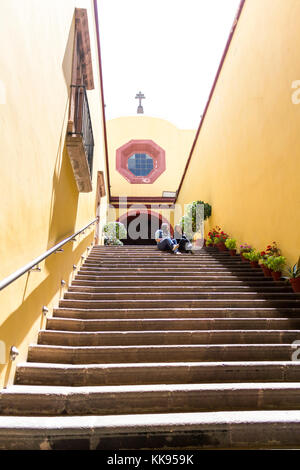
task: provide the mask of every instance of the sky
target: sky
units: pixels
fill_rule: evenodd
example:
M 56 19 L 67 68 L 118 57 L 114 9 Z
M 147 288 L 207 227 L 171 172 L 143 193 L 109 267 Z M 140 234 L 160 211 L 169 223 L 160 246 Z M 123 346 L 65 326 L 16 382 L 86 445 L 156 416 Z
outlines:
M 140 91 L 147 97 L 143 101 L 144 115 L 163 118 L 183 129 L 196 129 L 199 124 L 236 14 L 241 0 L 98 0 L 99 18 L 105 109 L 107 120 L 122 116 L 137 115 L 138 100 L 134 96 Z

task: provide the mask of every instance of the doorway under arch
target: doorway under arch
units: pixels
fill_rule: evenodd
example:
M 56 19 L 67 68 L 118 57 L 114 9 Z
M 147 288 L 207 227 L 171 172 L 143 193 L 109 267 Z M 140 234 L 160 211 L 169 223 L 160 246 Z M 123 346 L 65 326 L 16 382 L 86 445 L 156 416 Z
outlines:
M 162 223 L 166 223 L 169 224 L 171 236 L 173 235 L 173 228 L 167 219 L 160 214 L 150 209 L 133 209 L 119 217 L 117 221 L 123 223 L 127 231 L 127 238 L 121 241 L 126 245 L 155 245 L 155 231 L 161 227 Z

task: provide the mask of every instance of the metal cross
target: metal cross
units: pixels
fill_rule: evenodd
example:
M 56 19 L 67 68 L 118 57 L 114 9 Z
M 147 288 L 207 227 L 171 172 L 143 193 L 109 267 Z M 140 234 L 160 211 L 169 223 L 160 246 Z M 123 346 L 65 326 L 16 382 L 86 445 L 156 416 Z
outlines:
M 144 95 L 140 90 L 138 94 L 136 94 L 135 99 L 139 99 L 139 105 L 137 109 L 137 113 L 140 114 L 138 113 L 142 113 L 144 112 L 143 107 L 141 103 L 141 100 L 146 98 L 145 97 Z

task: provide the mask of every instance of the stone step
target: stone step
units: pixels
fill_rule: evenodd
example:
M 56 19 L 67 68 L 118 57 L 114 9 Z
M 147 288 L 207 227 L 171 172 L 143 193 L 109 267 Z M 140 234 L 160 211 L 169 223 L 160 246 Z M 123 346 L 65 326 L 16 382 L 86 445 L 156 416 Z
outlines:
M 244 287 L 248 288 L 253 287 L 264 287 L 276 289 L 284 288 L 290 290 L 290 286 L 285 282 L 276 281 L 276 285 L 271 279 L 253 280 L 243 281 L 235 279 L 225 280 L 197 280 L 193 279 L 189 280 L 173 280 L 170 282 L 167 280 L 138 280 L 139 278 L 135 280 L 104 280 L 100 276 L 98 280 L 82 279 L 76 279 L 72 281 L 71 287 L 74 288 L 74 286 L 103 288 L 107 286 L 113 288 L 138 287 L 136 288 L 159 287 L 170 287 L 174 288 L 177 286 L 184 288 L 185 287 L 231 287 Z
M 300 329 L 300 319 L 282 318 L 202 318 L 198 319 L 190 318 L 182 318 L 138 319 L 100 319 L 96 320 L 90 319 L 78 319 L 54 317 L 55 318 L 48 318 L 46 326 L 47 330 L 73 331 L 150 331 L 157 330 L 161 331 L 170 330 L 230 330 L 232 331 L 241 329 L 250 331 L 255 330 L 279 330 Z
M 156 260 L 163 259 L 171 260 L 175 258 L 173 252 L 168 251 L 162 252 L 158 250 L 151 251 L 153 252 L 147 251 L 124 251 L 117 253 L 108 252 L 96 253 L 92 253 L 87 256 L 86 259 L 97 259 L 95 260 L 104 259 L 140 259 L 145 257 L 148 259 L 152 259 Z M 207 254 L 203 254 L 199 251 L 194 250 L 194 253 L 181 253 L 180 258 L 188 260 L 207 260 L 211 261 L 218 260 L 229 260 L 233 261 L 244 262 L 240 255 L 231 256 L 229 251 L 222 253 Z
M 0 449 L 15 450 L 17 441 L 19 450 L 125 450 L 147 449 L 151 450 L 184 449 L 235 449 L 252 448 L 281 449 L 286 448 L 293 449 L 300 448 L 300 410 L 257 410 L 255 411 L 240 411 L 181 413 L 114 415 L 101 416 L 23 417 L 8 416 L 0 418 Z
M 274 298 L 267 299 L 263 298 L 259 299 L 255 298 L 249 298 L 245 300 L 238 298 L 233 299 L 230 295 L 228 299 L 224 298 L 217 300 L 215 292 L 212 299 L 207 298 L 197 299 L 186 299 L 182 300 L 170 299 L 161 299 L 155 300 L 151 299 L 145 300 L 130 299 L 126 300 L 116 299 L 89 300 L 69 298 L 65 299 L 59 301 L 59 307 L 91 309 L 104 309 L 113 308 L 130 310 L 134 308 L 140 308 L 144 309 L 155 308 L 185 308 L 185 309 L 206 307 L 211 308 L 231 308 L 237 307 L 241 308 L 274 307 L 280 308 L 281 307 L 300 307 L 300 301 L 295 300 L 291 297 L 290 299 L 280 299 Z
M 187 289 L 183 291 L 169 291 L 167 287 L 165 291 L 159 289 L 149 292 L 137 292 L 133 291 L 127 292 L 113 292 L 109 291 L 105 292 L 82 292 L 75 290 L 70 290 L 64 294 L 64 299 L 75 300 L 130 300 L 145 301 L 149 300 L 153 301 L 173 299 L 182 301 L 209 299 L 218 301 L 223 299 L 228 300 L 263 300 L 269 300 L 273 301 L 280 300 L 289 301 L 289 300 L 297 302 L 297 298 L 300 305 L 300 296 L 292 292 L 279 292 L 275 291 L 267 292 L 258 292 L 253 290 L 245 291 L 229 291 L 227 292 L 207 290 L 195 290 L 191 289 L 191 292 Z
M 162 273 L 175 272 L 174 274 L 178 275 L 191 273 L 196 274 L 207 273 L 220 275 L 228 273 L 229 274 L 242 274 L 248 276 L 257 276 L 264 277 L 262 270 L 260 268 L 254 269 L 247 266 L 228 267 L 222 266 L 207 266 L 189 267 L 185 265 L 184 267 L 161 266 L 153 267 L 142 266 L 138 267 L 135 265 L 106 266 L 90 267 L 83 265 L 78 272 L 83 273 L 93 273 L 100 274 L 105 272 L 126 274 L 139 273 L 139 272 L 154 275 L 157 273 Z
M 119 346 L 123 345 L 127 346 L 136 345 L 191 345 L 240 344 L 291 344 L 296 340 L 300 340 L 300 330 L 237 330 L 233 331 L 227 330 L 205 330 L 201 331 L 193 330 L 137 331 L 106 331 L 84 332 L 70 332 L 55 330 L 40 330 L 38 337 L 38 344 L 43 345 L 76 346 Z
M 87 257 L 87 259 L 94 259 L 98 260 L 105 259 L 129 259 L 134 258 L 141 259 L 145 258 L 150 259 L 170 259 L 174 258 L 173 254 L 169 251 L 164 252 L 157 250 L 153 250 L 155 251 L 130 252 L 108 253 L 104 252 L 100 253 L 91 252 Z M 181 253 L 182 259 L 190 260 L 194 259 L 205 260 L 217 260 L 221 259 L 226 260 L 237 261 L 242 262 L 240 255 L 231 256 L 228 250 L 227 252 L 211 254 L 199 252 L 195 253 Z
M 0 393 L 0 415 L 44 416 L 63 415 L 75 416 L 90 415 L 119 415 L 126 414 L 202 412 L 256 410 L 300 410 L 300 382 L 280 383 L 197 384 L 172 384 L 100 386 L 71 387 L 65 386 L 27 386 L 17 385 L 11 386 Z
M 205 248 L 192 255 L 177 255 L 157 250 L 156 246 L 126 246 L 120 247 L 94 247 L 80 268 L 67 292 L 47 322 L 47 329 L 39 331 L 38 344 L 29 346 L 27 363 L 16 364 L 15 386 L 9 386 L 0 395 L 0 448 L 37 449 L 127 449 L 252 448 L 300 448 L 300 361 L 295 360 L 296 345 L 293 341 L 300 339 L 300 295 L 293 293 L 288 283 L 266 278 L 260 268 L 254 269 L 238 257 Z
M 117 282 L 122 281 L 138 281 L 142 282 L 146 281 L 148 282 L 157 281 L 191 281 L 195 282 L 200 281 L 228 281 L 232 280 L 249 283 L 249 281 L 274 282 L 272 278 L 264 278 L 263 276 L 251 275 L 252 276 L 243 275 L 221 274 L 223 275 L 205 274 L 192 275 L 182 274 L 155 274 L 151 275 L 143 274 L 134 274 L 122 275 L 115 273 L 116 274 L 111 274 L 107 273 L 99 274 L 82 273 L 75 276 L 75 280 L 95 281 L 99 282 L 104 281 L 113 281 Z M 282 284 L 281 280 L 278 284 Z
M 127 253 L 138 254 L 142 255 L 144 253 L 150 254 L 154 256 L 156 254 L 167 255 L 172 253 L 166 250 L 167 251 L 162 251 L 158 249 L 156 244 L 151 245 L 143 245 L 139 247 L 135 247 L 127 245 L 122 246 L 117 249 L 114 247 L 110 247 L 106 246 L 105 249 L 96 250 L 92 249 L 90 252 L 90 255 L 104 255 L 108 254 L 115 255 L 123 255 Z M 215 256 L 224 255 L 222 256 L 230 255 L 228 250 L 224 251 L 214 250 L 208 250 L 201 248 L 203 249 L 193 249 L 192 251 L 196 254 L 200 256 Z M 187 255 L 186 253 L 183 254 Z
M 255 307 L 257 308 L 252 307 L 244 308 L 233 307 L 195 308 L 134 308 L 129 309 L 125 308 L 88 309 L 67 307 L 54 308 L 53 313 L 53 317 L 60 317 L 79 319 L 141 319 L 172 318 L 213 318 L 248 318 L 253 317 L 254 319 L 267 317 L 272 318 L 290 317 L 299 319 L 300 315 L 300 307 L 296 308 L 290 307 L 286 308 L 282 307 Z
M 82 263 L 82 267 L 90 267 L 101 268 L 102 266 L 109 267 L 128 267 L 130 268 L 135 266 L 149 268 L 159 269 L 162 267 L 178 268 L 182 269 L 186 267 L 189 268 L 227 268 L 249 270 L 257 270 L 263 273 L 260 267 L 253 268 L 249 262 L 244 263 L 239 261 L 231 261 L 230 259 L 224 260 L 201 260 L 192 258 L 186 259 L 179 255 L 173 255 L 170 260 L 164 260 L 160 259 L 154 260 L 145 260 L 127 259 L 127 261 L 115 259 L 110 261 L 109 260 L 93 261 L 87 259 Z
M 164 260 L 147 260 L 143 259 L 139 260 L 135 259 L 129 260 L 105 260 L 103 259 L 98 261 L 87 259 L 82 266 L 85 267 L 134 267 L 136 266 L 141 267 L 153 267 L 157 268 L 164 267 L 178 268 L 187 267 L 191 268 L 214 267 L 224 267 L 228 268 L 232 267 L 235 268 L 252 269 L 251 265 L 243 263 L 234 262 L 230 262 L 230 260 L 222 262 L 212 261 L 190 261 L 183 259 L 179 256 L 176 256 L 176 260 L 172 261 Z
M 167 260 L 171 261 L 177 259 L 179 260 L 179 256 L 173 254 L 175 253 L 169 251 L 161 252 L 158 250 L 156 250 L 151 252 L 147 251 L 143 252 L 134 252 L 130 251 L 117 253 L 91 253 L 84 259 L 101 260 L 107 259 L 112 260 L 124 259 L 128 261 L 135 259 L 162 260 Z M 232 256 L 230 255 L 229 250 L 223 253 L 207 254 L 201 254 L 201 252 L 195 252 L 193 253 L 180 253 L 180 259 L 188 261 L 194 261 L 199 260 L 199 262 L 206 261 L 225 261 L 244 263 L 248 263 L 248 261 L 242 259 L 240 255 Z
M 285 361 L 268 360 L 260 361 L 244 361 L 198 362 L 177 362 L 133 363 L 89 364 L 80 365 L 49 363 L 19 363 L 16 369 L 15 384 L 24 385 L 44 385 L 59 386 L 63 384 L 67 386 L 87 386 L 151 384 L 207 383 L 272 382 L 300 382 L 300 361 L 293 361 L 289 359 Z
M 121 255 L 118 256 L 114 255 L 108 256 L 103 255 L 99 256 L 89 256 L 85 259 L 85 263 L 113 263 L 117 262 L 119 263 L 123 262 L 127 263 L 132 262 L 143 263 L 156 263 L 158 264 L 166 262 L 169 263 L 176 263 L 180 264 L 189 263 L 199 264 L 206 263 L 215 263 L 220 264 L 225 263 L 234 265 L 242 262 L 240 257 L 232 257 L 230 256 L 215 258 L 210 257 L 185 255 L 182 252 L 181 255 L 176 257 L 170 253 L 166 256 L 161 255 L 157 256 L 145 254 L 141 255 Z
M 72 282 L 72 285 L 68 287 L 68 292 L 104 293 L 111 293 L 115 294 L 128 293 L 143 293 L 147 294 L 152 292 L 155 293 L 162 292 L 160 293 L 181 292 L 187 293 L 196 292 L 233 292 L 242 293 L 246 292 L 265 293 L 293 293 L 291 286 L 286 285 L 276 286 L 275 283 L 270 283 L 266 285 L 255 285 L 249 286 L 244 284 L 235 286 L 236 285 L 223 285 L 221 282 L 219 286 L 203 284 L 195 284 L 191 282 L 187 285 L 180 285 L 180 282 L 174 283 L 168 283 L 165 285 L 158 284 L 152 285 L 137 285 L 125 286 L 117 285 L 113 286 L 109 285 L 97 285 L 91 286 L 86 283 L 85 285 L 79 285 L 76 283 Z
M 30 345 L 28 352 L 28 362 L 43 362 L 73 364 L 114 363 L 118 362 L 123 363 L 150 362 L 176 362 L 180 361 L 195 362 L 202 361 L 206 362 L 217 361 L 284 361 L 291 360 L 292 355 L 295 350 L 290 344 L 245 344 L 200 345 L 150 345 L 128 346 L 66 346 Z

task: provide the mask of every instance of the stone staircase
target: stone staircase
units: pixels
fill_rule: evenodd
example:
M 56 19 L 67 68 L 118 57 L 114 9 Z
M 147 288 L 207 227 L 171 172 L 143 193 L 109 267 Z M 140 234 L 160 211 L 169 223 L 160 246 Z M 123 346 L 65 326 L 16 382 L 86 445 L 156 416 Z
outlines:
M 195 255 L 176 255 L 159 251 L 153 246 L 135 246 L 113 247 L 95 246 L 47 324 L 46 330 L 40 331 L 37 344 L 29 347 L 27 362 L 18 364 L 14 384 L 0 393 L 0 449 L 167 449 L 300 448 L 300 362 L 291 360 L 296 347 L 292 343 L 300 338 L 300 297 L 284 282 L 275 282 L 236 257 L 205 248 Z

